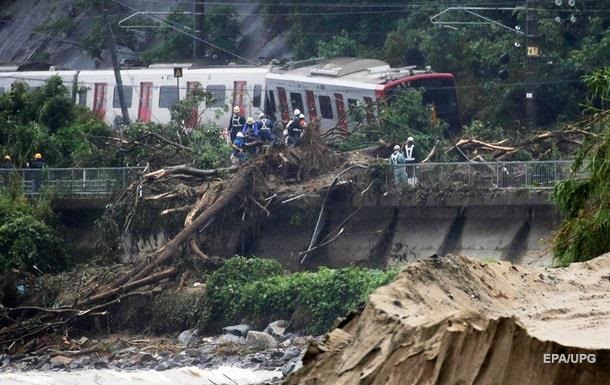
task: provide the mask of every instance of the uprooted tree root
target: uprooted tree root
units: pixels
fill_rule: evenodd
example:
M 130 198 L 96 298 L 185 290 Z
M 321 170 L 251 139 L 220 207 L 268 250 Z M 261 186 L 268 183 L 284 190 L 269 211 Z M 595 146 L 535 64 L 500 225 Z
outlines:
M 204 264 L 215 265 L 221 262 L 221 257 L 207 253 L 205 233 L 223 226 L 210 226 L 224 217 L 238 218 L 242 222 L 256 220 L 258 215 L 269 215 L 270 194 L 277 185 L 305 181 L 336 168 L 339 162 L 338 156 L 321 141 L 316 127 L 311 128 L 303 139 L 302 145 L 298 148 L 272 147 L 263 154 L 238 167 L 209 170 L 195 169 L 184 165 L 166 168 L 146 173 L 126 190 L 109 209 L 106 216 L 126 233 L 137 219 L 138 212 L 151 205 L 161 208 L 161 216 L 184 216 L 183 225 L 167 243 L 135 262 L 130 269 L 111 280 L 100 282 L 94 278 L 80 285 L 70 305 L 52 309 L 38 307 L 0 308 L 0 316 L 10 325 L 0 329 L 0 345 L 8 346 L 45 332 L 64 328 L 86 317 L 105 315 L 108 307 L 129 296 L 150 294 L 149 286 L 178 274 L 175 263 L 182 250 L 187 250 Z M 239 238 L 239 230 L 232 234 L 234 245 Z

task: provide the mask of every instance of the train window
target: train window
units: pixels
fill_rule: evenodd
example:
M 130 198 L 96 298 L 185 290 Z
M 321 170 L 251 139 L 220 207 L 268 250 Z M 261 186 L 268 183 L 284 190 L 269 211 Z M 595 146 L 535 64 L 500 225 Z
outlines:
M 173 106 L 178 100 L 178 86 L 161 86 L 159 96 L 159 108 L 169 108 Z
M 79 106 L 83 106 L 84 107 L 86 106 L 87 96 L 87 87 L 80 87 L 78 91 L 78 102 Z
M 5 88 L 4 87 L 0 87 L 0 95 L 4 94 L 5 92 Z
M 131 108 L 132 104 L 132 96 L 133 88 L 130 86 L 123 86 L 123 92 L 125 99 L 127 108 Z M 114 87 L 113 104 L 113 108 L 121 108 L 119 96 L 118 87 Z
M 354 99 L 348 98 L 347 102 L 348 106 L 349 109 L 353 109 L 353 108 L 357 107 L 358 103 L 358 100 Z
M 206 92 L 211 93 L 212 99 L 208 104 L 209 107 L 222 107 L 225 105 L 226 93 L 226 85 L 208 85 L 206 88 Z
M 252 103 L 254 107 L 259 107 L 261 106 L 262 86 L 258 84 L 257 84 L 254 86 Z
M 290 98 L 293 111 L 294 109 L 298 109 L 303 113 L 305 112 L 302 95 L 299 93 L 294 93 L 290 92 Z
M 319 96 L 320 111 L 321 113 L 322 118 L 327 119 L 333 119 L 333 113 L 332 109 L 331 98 L 328 96 Z
M 270 89 L 267 93 L 266 104 L 266 113 L 269 114 L 275 114 L 277 111 L 275 100 L 274 92 Z

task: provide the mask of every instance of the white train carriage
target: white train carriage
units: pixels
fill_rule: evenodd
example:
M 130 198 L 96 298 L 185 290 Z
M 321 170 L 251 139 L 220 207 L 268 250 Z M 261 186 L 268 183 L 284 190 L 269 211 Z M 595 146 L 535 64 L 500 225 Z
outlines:
M 273 73 L 267 74 L 268 104 L 267 111 L 272 114 L 277 113 L 279 118 L 285 121 L 290 118 L 294 109 L 298 109 L 304 113 L 308 119 L 320 119 L 320 126 L 328 129 L 336 126 L 347 134 L 349 129 L 348 124 L 354 124 L 347 118 L 347 112 L 353 105 L 360 104 L 372 106 L 377 97 L 375 92 L 384 88 L 379 86 L 379 80 L 371 74 L 372 69 L 382 67 L 389 68 L 386 62 L 370 59 L 341 58 L 318 65 L 302 67 L 284 72 Z
M 256 117 L 260 112 L 265 112 L 275 120 L 289 121 L 294 109 L 299 109 L 310 119 L 319 119 L 323 128 L 337 127 L 346 135 L 352 123 L 346 114 L 354 104 L 366 105 L 366 120 L 372 119 L 377 101 L 390 101 L 405 88 L 415 87 L 424 89 L 423 102 L 432 107 L 433 114 L 448 122 L 451 131 L 458 132 L 460 125 L 453 75 L 409 68 L 392 68 L 385 62 L 373 59 L 339 58 L 320 64 L 288 70 L 276 69 L 269 67 L 238 67 L 194 68 L 190 65 L 156 65 L 152 68 L 142 69 L 125 69 L 121 72 L 128 113 L 132 121 L 166 123 L 170 121 L 170 107 L 180 100 L 184 99 L 190 90 L 200 87 L 214 96 L 214 101 L 207 106 L 200 106 L 185 123 L 185 127 L 195 127 L 198 121 L 203 123 L 215 121 L 222 127 L 228 126 L 233 105 L 239 106 L 243 115 Z M 121 116 L 121 109 L 113 70 L 96 70 L 92 71 L 58 71 L 0 72 L 0 93 L 9 90 L 12 83 L 19 81 L 25 82 L 32 89 L 39 87 L 52 75 L 60 76 L 76 103 L 89 108 L 110 124 L 115 124 Z M 173 69 L 177 66 L 183 68 L 182 77 L 176 80 Z
M 173 67 L 143 69 L 121 70 L 123 88 L 129 115 L 132 121 L 166 123 L 170 121 L 170 108 L 179 100 L 183 100 L 189 91 L 199 87 L 213 95 L 214 99 L 207 107 L 201 105 L 184 124 L 188 127 L 194 127 L 199 117 L 203 122 L 216 121 L 222 126 L 228 125 L 232 105 L 240 105 L 243 114 L 249 115 L 263 111 L 263 97 L 265 90 L 265 76 L 269 68 L 205 68 L 197 69 L 183 68 L 183 78 L 174 78 Z M 86 106 L 111 124 L 122 115 L 113 71 L 103 71 L 82 71 L 79 75 L 79 104 Z
M 349 119 L 348 112 L 352 106 L 359 104 L 366 106 L 366 119 L 370 120 L 376 112 L 376 103 L 382 101 L 391 103 L 393 97 L 406 88 L 422 88 L 424 104 L 431 106 L 431 115 L 437 116 L 449 123 L 450 131 L 457 131 L 460 127 L 453 75 L 448 73 L 434 73 L 429 70 L 416 70 L 412 67 L 392 68 L 385 62 L 372 59 L 340 58 L 316 65 L 302 67 L 292 70 L 267 74 L 268 105 L 267 112 L 285 121 L 290 118 L 294 109 L 299 109 L 310 119 L 319 118 L 323 128 L 337 127 L 345 135 L 355 123 Z
M 43 86 L 46 81 L 52 76 L 58 76 L 62 79 L 63 83 L 67 88 L 70 97 L 74 98 L 77 81 L 78 71 L 66 70 L 58 71 L 52 70 L 50 71 L 42 71 L 20 72 L 15 71 L 7 72 L 0 71 L 0 95 L 11 90 L 12 84 L 16 82 L 24 83 L 31 92 Z

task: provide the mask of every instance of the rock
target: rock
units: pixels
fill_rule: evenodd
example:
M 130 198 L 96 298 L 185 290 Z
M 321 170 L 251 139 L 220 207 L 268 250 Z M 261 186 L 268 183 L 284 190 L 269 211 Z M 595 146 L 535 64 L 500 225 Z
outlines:
M 171 369 L 176 367 L 177 365 L 172 361 L 164 361 L 155 366 L 154 370 L 158 371 L 162 371 Z
M 222 344 L 223 343 L 236 343 L 240 344 L 245 343 L 245 341 L 244 337 L 237 336 L 233 334 L 223 334 L 218 338 L 217 342 Z
M 182 345 L 185 346 L 189 346 L 190 344 L 194 343 L 198 334 L 198 329 L 188 329 L 190 330 L 183 331 L 177 338 L 178 342 Z
M 300 356 L 301 352 L 301 350 L 299 348 L 295 347 L 290 347 L 285 351 L 283 357 L 282 355 L 282 360 L 289 361 L 295 358 Z
M 66 367 L 72 363 L 73 359 L 65 356 L 59 355 L 55 356 L 50 359 L 50 363 L 53 368 L 62 368 Z
M 81 356 L 74 359 L 70 366 L 71 369 L 82 369 L 90 365 L 91 363 L 91 357 L 89 356 Z
M 82 346 L 87 344 L 89 341 L 90 340 L 86 337 L 84 336 L 80 338 L 77 342 L 78 344 Z
M 277 320 L 275 321 L 270 323 L 263 331 L 275 337 L 283 337 L 289 324 L 289 322 L 285 320 Z
M 282 373 L 284 377 L 286 377 L 296 369 L 296 363 L 294 362 L 289 362 L 289 363 L 285 365 L 282 369 Z
M 254 348 L 261 349 L 267 349 L 276 347 L 277 343 L 275 339 L 270 335 L 268 333 L 255 331 L 249 331 L 246 338 L 246 344 Z
M 140 353 L 131 359 L 131 363 L 134 365 L 141 365 L 143 364 L 154 360 L 154 357 L 149 353 Z
M 251 328 L 249 325 L 245 324 L 237 324 L 239 325 L 235 325 L 224 327 L 222 330 L 230 334 L 231 334 L 242 337 L 246 337 Z
M 186 349 L 180 353 L 189 357 L 199 357 L 201 353 L 202 352 L 198 349 L 190 348 L 192 349 Z

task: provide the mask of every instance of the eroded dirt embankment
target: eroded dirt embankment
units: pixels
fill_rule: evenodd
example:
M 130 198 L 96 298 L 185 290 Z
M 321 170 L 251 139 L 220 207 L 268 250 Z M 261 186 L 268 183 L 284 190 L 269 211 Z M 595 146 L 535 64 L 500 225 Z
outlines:
M 440 259 L 430 259 L 409 265 L 392 284 L 379 289 L 372 295 L 363 311 L 346 320 L 328 335 L 325 342 L 310 346 L 304 360 L 304 368 L 287 379 L 287 384 L 330 385 L 407 385 L 411 384 L 484 385 L 609 384 L 610 377 L 610 253 L 593 261 L 574 265 L 566 269 L 526 268 L 505 263 L 486 264 L 463 257 L 450 256 Z M 574 354 L 593 354 L 595 362 L 584 359 L 582 363 L 545 363 L 545 354 L 562 354 L 569 359 L 577 359 Z

